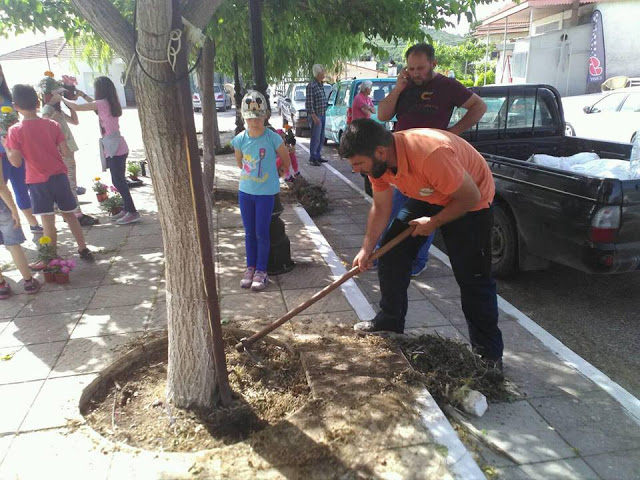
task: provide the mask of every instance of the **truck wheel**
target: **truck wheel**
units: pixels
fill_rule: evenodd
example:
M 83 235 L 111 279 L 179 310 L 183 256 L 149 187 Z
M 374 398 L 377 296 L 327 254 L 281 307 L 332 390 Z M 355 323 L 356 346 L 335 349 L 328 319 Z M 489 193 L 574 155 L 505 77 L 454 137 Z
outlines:
M 507 209 L 499 204 L 494 204 L 493 211 L 494 219 L 491 242 L 492 258 L 492 267 L 493 273 L 496 277 L 507 278 L 514 275 L 518 271 L 517 258 L 517 237 L 515 223 Z
M 575 130 L 571 124 L 567 122 L 565 124 L 565 136 L 576 136 Z

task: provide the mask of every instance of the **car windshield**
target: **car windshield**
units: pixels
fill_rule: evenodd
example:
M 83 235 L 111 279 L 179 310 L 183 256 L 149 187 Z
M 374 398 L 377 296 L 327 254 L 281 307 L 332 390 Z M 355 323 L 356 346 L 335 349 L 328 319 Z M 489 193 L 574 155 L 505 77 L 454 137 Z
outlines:
M 331 92 L 333 87 L 329 84 L 326 84 L 322 87 L 324 88 L 325 96 L 328 98 Z
M 395 85 L 395 81 L 391 81 L 387 82 L 374 82 L 372 88 L 370 96 L 372 98 L 374 105 L 376 105 L 389 94 Z
M 294 92 L 294 96 L 293 100 L 296 101 L 305 101 L 306 99 L 306 86 L 296 86 Z
M 222 93 L 222 88 L 218 85 L 214 85 L 214 93 Z

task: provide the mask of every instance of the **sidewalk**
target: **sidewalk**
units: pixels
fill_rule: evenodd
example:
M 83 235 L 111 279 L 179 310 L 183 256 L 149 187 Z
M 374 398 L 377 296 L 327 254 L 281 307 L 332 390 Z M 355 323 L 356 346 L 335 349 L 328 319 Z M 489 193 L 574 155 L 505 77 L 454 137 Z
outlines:
M 500 478 L 564 478 L 630 480 L 640 478 L 640 426 L 633 417 L 597 385 L 561 360 L 517 322 L 515 318 L 501 310 L 500 323 L 505 345 L 505 376 L 516 385 L 523 396 L 521 401 L 491 405 L 484 418 L 469 420 L 478 430 L 482 431 L 487 441 L 509 454 L 511 460 L 479 444 L 479 463 L 495 467 L 494 471 Z M 406 331 L 407 335 L 436 334 L 468 342 L 466 323 L 460 305 L 459 290 L 450 268 L 432 254 L 426 271 L 412 281 L 409 290 L 409 308 Z M 331 200 L 331 211 L 314 220 L 342 260 L 350 263 L 361 245 L 370 203 L 327 168 L 309 166 L 306 152 L 298 155 L 306 177 L 325 184 Z M 376 271 L 357 276 L 356 281 L 375 309 L 380 298 Z M 325 148 L 324 152 L 330 160 L 329 165 L 358 186 L 363 186 L 360 174 L 352 174 L 348 162 L 338 158 L 335 149 Z
M 151 187 L 135 189 L 134 198 L 144 213 L 144 223 L 127 227 L 103 224 L 84 231 L 92 248 L 101 249 L 95 266 L 79 265 L 69 286 L 45 285 L 38 295 L 26 296 L 16 287 L 17 294 L 0 304 L 0 359 L 0 394 L 2 409 L 0 420 L 0 478 L 173 478 L 328 478 L 339 473 L 348 479 L 358 474 L 374 478 L 394 474 L 401 478 L 473 478 L 457 474 L 448 457 L 453 456 L 424 424 L 421 391 L 402 389 L 392 378 L 406 366 L 398 357 L 372 358 L 376 344 L 355 339 L 349 327 L 359 319 L 348 299 L 338 290 L 275 332 L 277 337 L 295 342 L 307 363 L 313 396 L 326 400 L 313 423 L 301 412 L 281 423 L 276 440 L 283 452 L 315 453 L 306 465 L 292 465 L 249 443 L 228 447 L 242 449 L 252 462 L 241 464 L 222 460 L 223 450 L 196 454 L 172 454 L 141 451 L 108 442 L 90 430 L 77 410 L 82 389 L 126 350 L 126 345 L 153 335 L 166 326 L 162 240 Z M 484 418 L 472 421 L 491 443 L 509 454 L 511 460 L 479 444 L 477 462 L 504 479 L 533 478 L 637 479 L 640 475 L 640 428 L 606 392 L 563 362 L 507 314 L 500 314 L 506 349 L 506 376 L 517 385 L 525 398 L 515 403 L 491 405 Z M 238 207 L 230 204 L 219 211 L 216 218 L 219 287 L 223 320 L 237 327 L 257 329 L 308 298 L 334 278 L 324 256 L 295 211 L 288 206 L 283 214 L 297 267 L 288 274 L 274 278 L 266 292 L 256 294 L 239 288 L 239 278 L 244 268 L 243 235 Z M 459 306 L 459 292 L 448 266 L 432 257 L 426 272 L 412 282 L 407 334 L 436 333 L 466 341 L 466 325 Z M 314 221 L 340 258 L 349 265 L 361 243 L 370 203 L 326 168 L 309 166 L 301 147 L 298 153 L 305 177 L 323 183 L 329 192 L 332 210 Z M 217 187 L 234 191 L 237 171 L 232 156 L 218 157 Z M 380 295 L 375 272 L 367 272 L 355 280 L 374 310 Z M 352 175 L 346 162 L 332 157 L 331 165 L 359 184 L 360 176 Z M 61 244 L 74 251 L 69 232 L 59 223 Z M 6 276 L 16 283 L 17 271 L 8 271 Z M 84 210 L 93 215 L 97 210 L 95 202 Z M 4 250 L 0 250 L 0 262 L 7 262 Z

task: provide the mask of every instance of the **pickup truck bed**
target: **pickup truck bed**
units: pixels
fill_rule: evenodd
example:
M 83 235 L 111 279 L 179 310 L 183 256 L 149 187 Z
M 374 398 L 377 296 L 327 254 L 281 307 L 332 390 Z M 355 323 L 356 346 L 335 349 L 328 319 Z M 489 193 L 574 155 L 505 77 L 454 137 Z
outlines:
M 495 221 L 493 244 L 494 268 L 497 275 L 509 275 L 520 269 L 540 268 L 549 260 L 591 273 L 612 273 L 640 269 L 640 179 L 628 180 L 597 178 L 538 165 L 527 161 L 532 154 L 541 153 L 556 156 L 568 156 L 582 152 L 596 152 L 602 158 L 629 160 L 632 145 L 564 136 L 564 120 L 559 94 L 550 86 L 511 85 L 479 88 L 475 91 L 488 103 L 503 100 L 500 110 L 486 113 L 478 126 L 462 135 L 484 155 L 489 164 L 496 184 Z M 510 109 L 519 101 L 530 104 L 529 112 L 521 108 L 512 115 Z

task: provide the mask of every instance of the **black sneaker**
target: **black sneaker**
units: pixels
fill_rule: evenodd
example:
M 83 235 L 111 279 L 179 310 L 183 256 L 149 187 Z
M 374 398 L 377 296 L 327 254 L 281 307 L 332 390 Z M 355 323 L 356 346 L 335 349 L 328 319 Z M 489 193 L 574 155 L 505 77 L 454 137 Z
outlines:
M 323 163 L 327 163 L 328 161 L 328 160 L 323 158 L 319 158 L 318 160 L 317 158 L 317 161 Z
M 313 166 L 321 166 L 321 163 L 318 161 L 314 159 L 309 159 L 309 164 Z
M 40 288 L 40 283 L 39 281 L 33 277 L 29 280 L 24 280 L 23 285 L 25 292 L 26 293 L 30 295 L 33 294 L 37 293 Z
M 88 261 L 93 261 L 95 260 L 93 254 L 88 248 L 84 248 L 83 250 L 79 250 L 78 253 L 81 259 Z
M 382 334 L 388 334 L 392 333 L 399 334 L 405 333 L 403 331 L 396 328 L 389 328 L 371 321 L 364 321 L 355 324 L 353 328 L 357 333 L 368 334 L 373 334 L 377 333 Z

